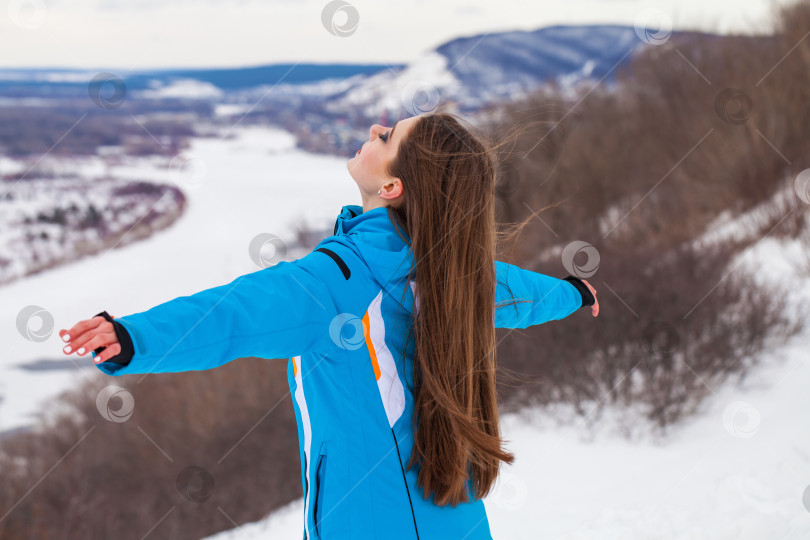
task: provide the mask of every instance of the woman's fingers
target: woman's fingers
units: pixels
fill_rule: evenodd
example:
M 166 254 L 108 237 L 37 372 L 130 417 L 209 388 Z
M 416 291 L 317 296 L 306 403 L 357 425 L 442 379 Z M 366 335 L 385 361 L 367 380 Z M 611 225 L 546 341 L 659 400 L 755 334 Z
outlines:
M 113 330 L 112 335 L 111 335 L 101 330 L 100 332 L 96 333 L 89 339 L 83 343 L 74 345 L 76 351 L 81 357 L 92 351 L 100 347 L 105 347 L 114 344 L 117 340 Z
M 103 317 L 99 316 L 89 319 L 80 321 L 68 330 L 60 330 L 59 334 L 63 341 L 70 343 L 74 342 L 78 338 L 80 338 L 83 333 L 93 328 L 96 328 L 101 323 L 106 321 Z
M 64 354 L 72 354 L 74 351 L 81 355 L 85 355 L 91 350 L 117 342 L 117 337 L 111 323 L 107 322 L 104 318 L 99 316 L 91 319 L 81 321 L 75 325 L 69 330 L 60 330 L 59 334 L 67 344 L 63 349 Z
M 94 357 L 95 363 L 100 363 L 105 361 L 114 356 L 120 354 L 122 350 L 120 344 L 117 342 L 113 344 L 108 346 L 101 352 Z
M 107 346 L 117 341 L 117 337 L 111 324 L 106 321 L 96 328 L 85 333 L 77 342 L 73 343 L 73 347 L 81 356 L 90 351 L 103 346 Z
M 101 347 L 105 347 L 102 351 L 94 356 L 94 360 L 96 364 L 103 362 L 116 355 L 120 354 L 122 350 L 113 325 L 100 315 L 89 319 L 80 321 L 68 330 L 61 329 L 58 334 L 67 344 L 63 349 L 64 354 L 71 354 L 75 352 L 82 356 Z

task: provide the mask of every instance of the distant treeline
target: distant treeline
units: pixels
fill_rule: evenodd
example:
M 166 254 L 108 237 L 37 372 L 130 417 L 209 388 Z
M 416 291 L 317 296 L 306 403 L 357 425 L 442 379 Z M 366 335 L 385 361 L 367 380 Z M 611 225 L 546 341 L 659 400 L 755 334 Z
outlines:
M 86 103 L 70 102 L 61 103 L 57 106 L 0 106 L 0 155 L 16 158 L 30 156 L 39 157 L 45 154 L 56 156 L 83 156 L 96 154 L 100 146 L 121 146 L 123 153 L 130 155 L 174 155 L 187 146 L 186 138 L 194 135 L 193 127 L 198 114 L 209 115 L 210 107 L 198 104 L 202 108 L 196 111 L 185 106 L 167 116 L 167 111 L 126 102 L 116 109 L 105 109 L 97 106 L 88 98 Z

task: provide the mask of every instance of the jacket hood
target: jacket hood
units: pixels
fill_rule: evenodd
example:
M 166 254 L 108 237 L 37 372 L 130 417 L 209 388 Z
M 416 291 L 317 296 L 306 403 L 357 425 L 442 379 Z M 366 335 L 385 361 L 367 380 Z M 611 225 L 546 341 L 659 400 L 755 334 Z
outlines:
M 385 288 L 407 278 L 413 259 L 413 254 L 410 244 L 411 240 L 407 232 L 389 219 L 388 208 L 380 207 L 363 212 L 362 205 L 344 205 L 336 220 L 333 236 L 345 236 L 351 240 L 354 246 L 366 263 L 377 281 Z

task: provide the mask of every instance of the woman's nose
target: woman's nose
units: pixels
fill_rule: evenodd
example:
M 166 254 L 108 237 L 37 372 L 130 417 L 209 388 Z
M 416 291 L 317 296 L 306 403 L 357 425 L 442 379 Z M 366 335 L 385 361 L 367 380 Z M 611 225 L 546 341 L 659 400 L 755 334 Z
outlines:
M 370 129 L 369 139 L 372 141 L 378 132 L 384 128 L 381 125 L 377 124 L 373 124 Z

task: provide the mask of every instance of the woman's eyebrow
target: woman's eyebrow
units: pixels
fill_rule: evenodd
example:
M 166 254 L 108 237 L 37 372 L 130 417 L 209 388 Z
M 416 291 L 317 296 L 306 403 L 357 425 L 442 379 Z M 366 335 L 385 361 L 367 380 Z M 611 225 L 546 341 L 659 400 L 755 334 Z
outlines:
M 398 120 L 393 126 L 389 134 L 389 141 L 392 140 L 393 136 L 394 130 L 395 129 L 397 124 L 398 124 Z

